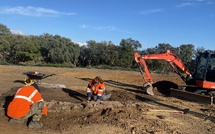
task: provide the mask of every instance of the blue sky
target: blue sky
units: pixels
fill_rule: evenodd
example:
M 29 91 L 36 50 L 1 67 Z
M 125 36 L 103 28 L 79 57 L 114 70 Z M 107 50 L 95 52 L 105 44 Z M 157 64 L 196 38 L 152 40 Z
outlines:
M 203 47 L 206 49 L 215 49 L 215 0 L 60 0 L 0 0 L 0 23 L 6 25 L 12 32 L 27 35 L 40 35 L 47 33 L 54 35 L 59 35 L 70 39 L 75 42 L 84 43 L 90 40 L 94 40 L 98 42 L 105 41 L 112 41 L 115 45 L 119 45 L 120 41 L 123 39 L 131 38 L 139 41 L 142 45 L 142 49 L 154 47 L 161 43 L 168 43 L 174 47 L 178 47 L 182 44 L 192 44 L 196 47 Z

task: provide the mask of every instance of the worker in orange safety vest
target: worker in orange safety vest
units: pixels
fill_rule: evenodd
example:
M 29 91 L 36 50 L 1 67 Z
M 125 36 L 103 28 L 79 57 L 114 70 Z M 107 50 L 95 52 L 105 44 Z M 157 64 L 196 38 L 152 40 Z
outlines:
M 88 100 L 89 102 L 92 98 L 93 99 L 96 101 L 100 101 L 102 98 L 103 93 L 105 89 L 105 87 L 104 80 L 100 77 L 99 76 L 95 77 L 92 81 L 91 79 L 88 85 L 86 91 L 87 89 L 87 94 Z
M 35 83 L 34 83 L 30 85 L 26 85 L 18 89 L 13 99 L 9 104 L 7 110 L 7 115 L 10 117 L 9 122 L 12 123 L 24 123 L 25 121 L 25 119 L 32 117 L 32 119 L 28 125 L 29 128 L 42 128 L 43 126 L 44 125 L 40 122 L 39 122 L 42 116 L 43 115 L 47 115 L 48 110 L 47 108 L 40 92 L 39 86 Z

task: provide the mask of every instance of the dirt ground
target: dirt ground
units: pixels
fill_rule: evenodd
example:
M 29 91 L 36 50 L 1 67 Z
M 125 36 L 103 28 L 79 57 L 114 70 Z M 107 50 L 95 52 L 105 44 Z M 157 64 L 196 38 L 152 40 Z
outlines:
M 154 96 L 148 96 L 142 88 L 143 80 L 140 72 L 130 71 L 106 70 L 79 68 L 65 68 L 43 67 L 9 66 L 0 65 L 0 83 L 1 87 L 0 92 L 0 133 L 11 134 L 28 134 L 26 133 L 37 134 L 101 134 L 215 134 L 215 107 L 207 104 L 165 96 L 165 95 L 158 93 Z M 24 85 L 23 81 L 26 76 L 22 72 L 35 71 L 46 74 L 57 74 L 52 76 L 42 79 L 40 88 L 44 99 L 47 103 L 49 111 L 48 115 L 43 117 L 41 121 L 45 126 L 41 129 L 31 129 L 27 127 L 28 120 L 23 124 L 10 124 L 5 113 L 7 105 L 18 88 Z M 105 81 L 107 93 L 111 93 L 111 99 L 106 101 L 96 102 L 93 101 L 89 102 L 86 101 L 86 87 L 90 79 L 91 79 L 98 75 L 101 76 Z M 168 88 L 171 85 L 184 85 L 183 81 L 177 75 L 173 74 L 169 75 L 165 74 L 151 74 L 155 82 L 165 81 L 164 87 Z M 182 113 L 176 112 L 174 111 L 189 110 L 187 113 Z M 61 87 L 53 86 L 57 84 L 62 86 Z

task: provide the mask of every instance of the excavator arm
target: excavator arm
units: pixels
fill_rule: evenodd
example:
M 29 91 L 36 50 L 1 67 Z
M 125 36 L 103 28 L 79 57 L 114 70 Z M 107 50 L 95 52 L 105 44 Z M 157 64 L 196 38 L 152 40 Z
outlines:
M 152 54 L 140 55 L 139 53 L 135 52 L 134 54 L 134 58 L 137 64 L 139 65 L 140 71 L 142 75 L 145 82 L 143 86 L 146 88 L 146 92 L 151 95 L 155 95 L 154 94 L 152 90 L 152 85 L 153 81 L 150 73 L 146 64 L 145 60 L 165 60 L 173 69 L 186 83 L 186 79 L 189 75 L 189 77 L 192 77 L 191 74 L 187 68 L 183 63 L 174 53 L 170 52 L 170 50 L 168 50 L 164 53 L 156 54 Z M 186 77 L 184 77 L 183 73 L 184 73 L 188 76 Z M 145 71 L 145 76 L 144 74 Z

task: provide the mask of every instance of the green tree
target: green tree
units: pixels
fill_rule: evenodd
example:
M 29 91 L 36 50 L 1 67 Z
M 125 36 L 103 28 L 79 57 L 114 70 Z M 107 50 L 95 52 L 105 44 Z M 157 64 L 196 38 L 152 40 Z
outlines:
M 117 65 L 119 58 L 119 52 L 118 54 L 119 50 L 119 49 L 120 48 L 115 45 L 110 41 L 106 44 L 105 50 L 103 54 L 102 59 L 106 62 L 104 62 L 106 65 L 115 66 Z
M 203 47 L 198 47 L 197 49 L 196 47 L 195 53 L 193 58 L 196 59 L 197 56 L 201 53 L 205 51 L 205 48 Z
M 119 59 L 118 65 L 126 68 L 130 68 L 132 66 L 133 60 L 133 56 L 134 50 L 136 50 L 141 47 L 141 43 L 140 45 L 139 41 L 134 40 L 130 38 L 126 39 L 122 39 L 120 43 L 120 48 L 119 46 L 120 50 Z
M 183 63 L 187 63 L 191 61 L 195 54 L 195 52 L 194 45 L 190 44 L 182 44 L 181 46 L 180 44 L 179 51 L 180 55 L 178 55 L 180 59 L 181 59 Z
M 3 61 L 5 61 L 9 58 L 10 54 L 10 47 L 11 45 L 8 39 L 8 37 L 4 36 L 0 36 L 0 59 Z
M 96 64 L 98 60 L 97 57 L 96 53 L 97 55 L 97 51 L 99 51 L 96 44 L 97 42 L 93 40 L 88 41 L 86 42 L 87 44 L 88 51 L 87 49 L 85 56 L 89 66 L 93 65 L 97 65 Z
M 41 51 L 41 55 L 42 55 L 44 60 L 46 63 L 63 64 L 67 64 L 76 66 L 76 65 L 78 62 L 78 58 L 80 54 L 80 49 L 79 45 L 71 41 L 70 39 L 62 37 L 59 35 L 54 35 L 54 36 L 47 33 L 46 33 L 39 37 L 41 41 L 40 40 Z
M 168 50 L 172 51 L 173 49 L 173 48 L 170 44 L 166 43 L 159 43 L 158 46 L 154 47 L 157 49 L 157 53 L 163 53 L 167 51 Z
M 0 24 L 0 35 L 3 35 L 12 34 L 9 28 L 6 28 L 8 27 L 2 24 Z

